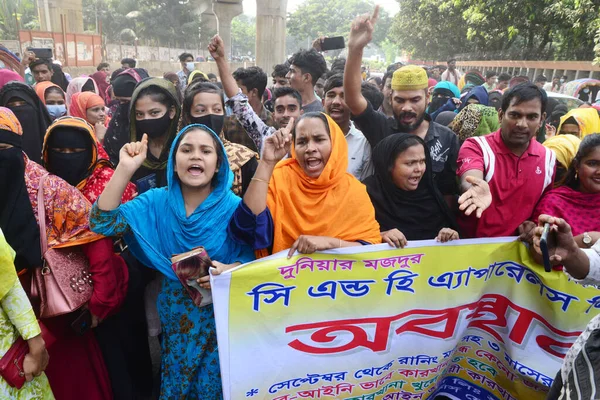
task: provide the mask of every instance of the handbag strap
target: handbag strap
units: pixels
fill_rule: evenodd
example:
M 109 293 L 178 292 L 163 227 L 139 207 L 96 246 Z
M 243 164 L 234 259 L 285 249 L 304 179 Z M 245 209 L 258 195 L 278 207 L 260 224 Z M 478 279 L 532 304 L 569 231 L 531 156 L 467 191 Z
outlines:
M 38 205 L 37 203 L 38 211 L 38 222 L 40 233 L 40 245 L 42 256 L 44 256 L 48 248 L 47 242 L 46 225 L 46 218 L 45 211 L 44 196 L 43 192 L 45 179 L 50 174 L 46 173 L 40 178 L 38 190 L 37 195 Z

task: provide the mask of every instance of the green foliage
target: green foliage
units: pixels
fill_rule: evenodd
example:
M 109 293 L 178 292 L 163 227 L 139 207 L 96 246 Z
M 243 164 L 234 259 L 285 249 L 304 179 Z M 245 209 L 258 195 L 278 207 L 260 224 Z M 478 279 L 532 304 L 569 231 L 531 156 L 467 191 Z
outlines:
M 292 13 L 288 15 L 287 29 L 289 35 L 297 39 L 301 43 L 311 42 L 317 38 L 323 36 L 331 37 L 342 36 L 347 39 L 349 35 L 351 22 L 358 14 L 372 13 L 376 4 L 371 0 L 329 0 L 325 2 L 321 0 L 306 0 Z M 385 10 L 380 9 L 380 16 L 374 36 L 373 42 L 378 45 L 387 37 L 391 19 Z M 291 50 L 296 52 L 297 48 Z
M 0 3 L 0 39 L 13 40 L 17 40 L 17 18 L 19 21 L 19 29 L 39 29 L 39 23 L 37 13 L 35 6 L 34 0 L 2 0 Z
M 242 14 L 233 19 L 231 25 L 232 51 L 234 56 L 247 56 L 249 52 L 254 55 L 255 51 L 256 25 L 255 18 Z
M 394 17 L 389 38 L 402 48 L 412 54 L 414 58 L 443 60 L 450 56 L 456 56 L 463 59 L 550 59 L 589 60 L 593 58 L 594 38 L 595 33 L 600 27 L 600 0 L 510 0 L 506 1 L 486 0 L 399 0 L 401 11 Z

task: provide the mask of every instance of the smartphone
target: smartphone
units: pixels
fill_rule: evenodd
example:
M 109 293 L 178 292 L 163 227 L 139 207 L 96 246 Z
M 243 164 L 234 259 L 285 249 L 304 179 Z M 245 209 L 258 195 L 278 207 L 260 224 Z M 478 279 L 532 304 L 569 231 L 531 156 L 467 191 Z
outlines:
M 51 59 L 53 55 L 52 49 L 50 48 L 32 48 L 31 47 L 27 48 L 27 51 L 30 51 L 34 53 L 36 58 L 39 59 Z
M 134 183 L 136 184 L 138 191 L 138 193 L 141 194 L 151 189 L 153 189 L 157 187 L 157 180 L 156 175 L 157 174 L 153 173 L 149 175 L 139 179 Z
M 79 315 L 76 318 L 71 324 L 71 328 L 74 330 L 77 335 L 81 336 L 85 334 L 91 327 L 92 323 L 92 319 L 91 312 L 87 309 L 85 309 L 80 311 Z
M 548 223 L 546 223 L 543 230 L 540 241 L 540 247 L 542 254 L 545 272 L 552 272 L 552 266 L 550 262 L 549 251 L 549 242 L 551 238 L 550 227 L 552 226 Z
M 344 49 L 345 47 L 344 37 L 343 36 L 340 36 L 336 37 L 328 37 L 323 39 L 321 43 L 321 50 L 324 51 L 335 50 L 340 49 Z

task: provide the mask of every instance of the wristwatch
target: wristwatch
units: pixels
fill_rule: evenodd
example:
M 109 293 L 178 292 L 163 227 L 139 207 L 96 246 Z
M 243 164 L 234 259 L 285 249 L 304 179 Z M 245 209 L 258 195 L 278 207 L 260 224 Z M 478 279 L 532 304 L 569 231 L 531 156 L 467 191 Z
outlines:
M 592 243 L 592 237 L 590 236 L 588 232 L 584 232 L 583 235 L 582 241 L 587 248 L 591 247 Z

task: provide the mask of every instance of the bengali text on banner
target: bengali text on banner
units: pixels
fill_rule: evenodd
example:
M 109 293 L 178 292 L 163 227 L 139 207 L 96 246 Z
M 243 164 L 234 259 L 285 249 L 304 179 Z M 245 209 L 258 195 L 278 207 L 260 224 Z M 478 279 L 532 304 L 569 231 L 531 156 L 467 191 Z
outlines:
M 375 400 L 434 399 L 439 395 L 452 399 L 483 400 L 544 399 L 566 352 L 586 325 L 600 310 L 600 291 L 593 287 L 583 287 L 571 281 L 560 271 L 547 273 L 531 259 L 525 246 L 512 238 L 465 240 L 442 244 L 433 241 L 413 242 L 406 249 L 393 249 L 387 245 L 362 246 L 309 255 L 297 255 L 289 259 L 282 253 L 250 263 L 212 278 L 213 293 L 224 395 L 225 400 L 259 399 L 280 400 L 315 399 Z

